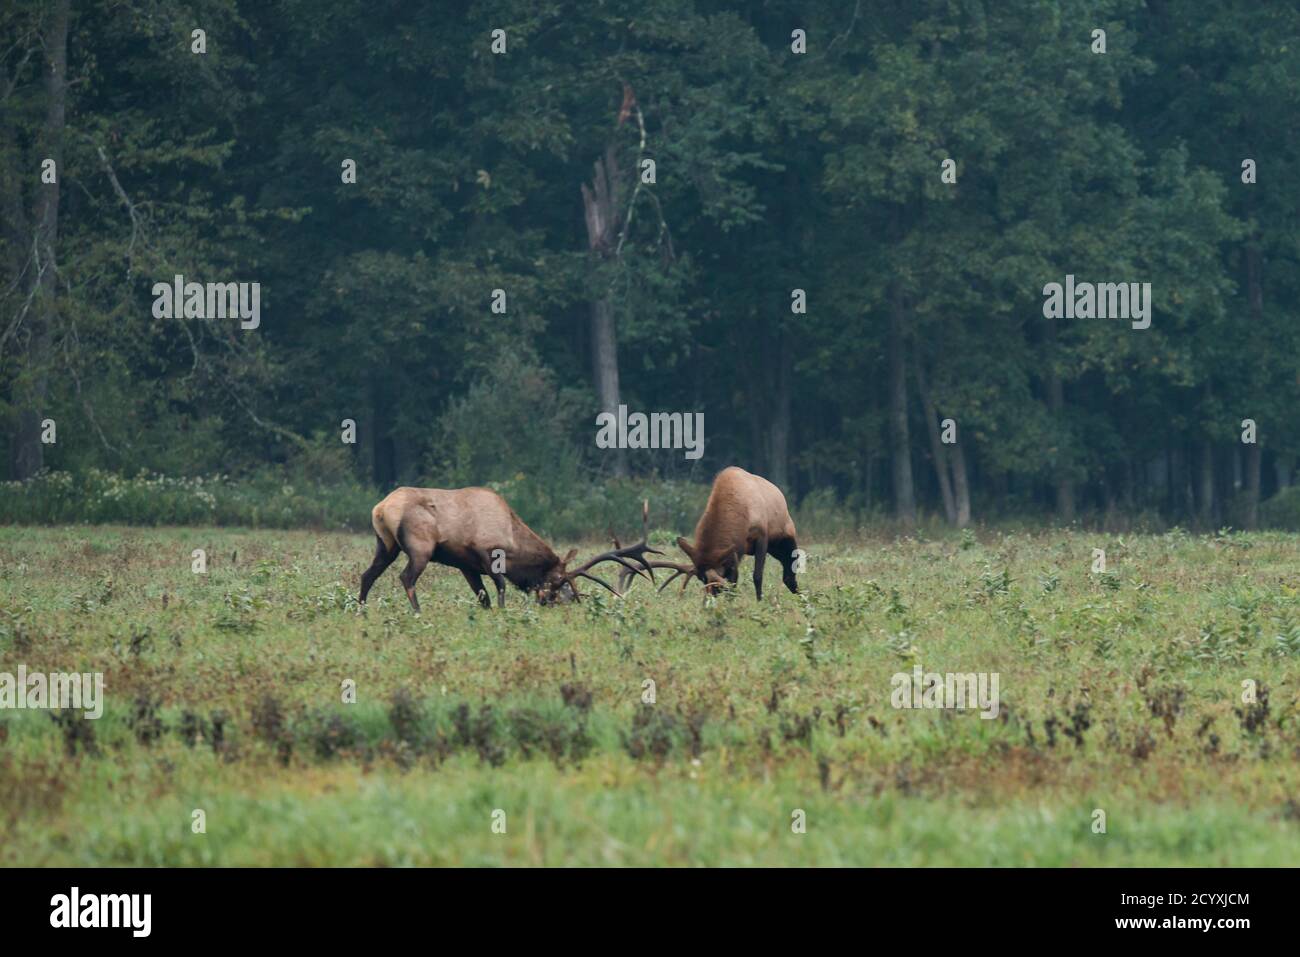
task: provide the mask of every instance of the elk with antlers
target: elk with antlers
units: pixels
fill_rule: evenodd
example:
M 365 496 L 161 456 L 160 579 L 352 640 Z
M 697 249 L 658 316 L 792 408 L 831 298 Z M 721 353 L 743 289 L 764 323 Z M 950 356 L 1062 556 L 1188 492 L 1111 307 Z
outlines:
M 498 605 L 504 608 L 506 581 L 527 592 L 533 592 L 541 604 L 572 601 L 581 597 L 576 584 L 579 577 L 594 581 L 621 597 L 621 592 L 590 572 L 596 564 L 612 560 L 629 573 L 645 575 L 646 554 L 663 554 L 648 547 L 645 541 L 598 554 L 575 569 L 566 568 L 577 552 L 572 549 L 562 558 L 520 519 L 500 495 L 488 489 L 478 487 L 448 490 L 404 487 L 393 492 L 374 507 L 371 520 L 378 541 L 372 565 L 362 574 L 359 602 L 364 603 L 373 583 L 403 551 L 409 560 L 400 578 L 413 609 L 420 611 L 414 587 L 429 561 L 459 569 L 484 607 L 491 607 L 481 576 L 489 576 L 497 588 Z
M 670 568 L 675 572 L 660 587 L 660 592 L 679 575 L 684 576 L 683 590 L 692 576 L 705 583 L 706 593 L 715 593 L 726 582 L 737 584 L 740 560 L 746 555 L 754 555 L 753 580 L 757 598 L 761 601 L 763 572 L 767 554 L 775 557 L 783 566 L 783 582 L 792 593 L 798 593 L 794 568 L 797 548 L 795 525 L 789 515 L 784 495 L 776 486 L 765 479 L 733 466 L 725 469 L 716 476 L 704 512 L 696 525 L 694 545 L 681 536 L 676 541 L 691 561 L 683 563 L 656 561 L 643 562 L 649 568 Z

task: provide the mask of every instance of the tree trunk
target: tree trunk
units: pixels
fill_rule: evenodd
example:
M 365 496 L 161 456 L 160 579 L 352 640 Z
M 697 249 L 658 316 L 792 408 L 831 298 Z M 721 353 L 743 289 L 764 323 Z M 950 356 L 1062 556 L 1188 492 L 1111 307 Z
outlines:
M 875 465 L 878 457 L 875 451 L 868 452 L 863 484 L 863 509 L 866 514 L 872 510 L 875 476 Z
M 1056 424 L 1058 447 L 1064 449 L 1070 448 L 1064 420 L 1064 395 L 1063 382 L 1057 367 L 1057 327 L 1054 319 L 1048 319 L 1047 324 L 1048 350 L 1047 373 L 1047 388 L 1049 409 Z M 1069 473 L 1072 463 L 1066 459 L 1067 452 L 1062 452 L 1054 481 L 1055 487 L 1055 501 L 1058 517 L 1064 523 L 1072 522 L 1075 517 L 1075 492 L 1074 483 Z
M 1244 519 L 1246 529 L 1257 529 L 1260 498 L 1261 449 L 1258 434 L 1256 441 L 1246 446 L 1246 471 Z M 1253 329 L 1261 329 L 1263 321 L 1262 308 L 1263 293 L 1262 286 L 1262 264 L 1258 244 L 1252 241 L 1246 247 L 1247 291 Z
M 956 525 L 958 520 L 953 487 L 949 475 L 949 462 L 941 438 L 938 419 L 938 414 L 929 391 L 919 347 L 914 343 L 913 355 L 916 383 L 926 421 L 930 449 L 946 517 L 949 524 Z
M 1257 442 L 1246 445 L 1245 458 L 1245 503 L 1243 515 L 1244 529 L 1251 530 L 1258 528 L 1261 478 L 1262 454 L 1261 446 Z
M 778 351 L 775 364 L 777 373 L 774 391 L 773 415 L 769 431 L 769 480 L 788 493 L 789 469 L 789 441 L 791 422 L 792 358 L 787 347 L 785 332 L 783 328 L 777 333 Z
M 769 460 L 768 447 L 769 436 L 764 432 L 763 425 L 764 415 L 761 404 L 752 396 L 746 404 L 748 413 L 752 451 L 751 456 L 751 463 L 755 469 L 766 467 Z
M 1165 474 L 1166 482 L 1164 490 L 1165 494 L 1164 509 L 1171 514 L 1177 514 L 1179 505 L 1178 495 L 1180 471 L 1179 467 L 1181 463 L 1178 451 L 1171 448 L 1166 448 L 1166 469 Z
M 32 178 L 25 151 L 20 145 L 18 132 L 13 126 L 13 112 L 7 102 L 13 92 L 13 81 L 0 75 L 4 103 L 0 103 L 0 226 L 9 255 L 5 262 L 4 286 L 22 290 L 21 302 L 32 290 L 30 271 L 24 279 L 24 270 L 31 264 L 34 243 L 25 202 Z M 32 440 L 23 436 L 31 426 L 23 421 L 24 383 L 21 375 L 11 386 L 9 397 L 14 407 L 7 424 L 10 432 L 8 468 L 11 479 L 26 478 L 40 467 L 39 436 L 34 447 Z M 20 337 L 15 342 L 16 351 L 24 356 L 20 366 L 25 366 L 26 345 Z M 25 336 L 30 327 L 26 325 L 15 332 Z M 35 463 L 29 461 L 33 451 L 38 457 Z M 23 307 L 17 304 L 14 309 L 20 311 Z
M 794 358 L 789 330 L 796 317 L 788 314 L 775 319 L 773 334 L 762 337 L 765 353 L 769 342 L 775 344 L 769 356 L 764 356 L 760 364 L 771 371 L 773 378 L 767 444 L 768 479 L 789 494 L 791 429 Z M 791 155 L 785 172 L 782 201 L 780 205 L 780 223 L 782 231 L 804 260 L 814 257 L 812 221 L 804 218 L 805 200 L 801 193 L 802 178 L 797 171 L 803 160 Z
M 1274 469 L 1278 491 L 1289 487 L 1291 483 L 1292 472 L 1294 465 L 1294 460 L 1289 456 L 1279 455 L 1275 458 L 1274 465 Z
M 1198 519 L 1203 529 L 1212 528 L 1214 512 L 1214 484 L 1215 474 L 1214 451 L 1212 443 L 1207 439 L 1201 442 L 1199 470 L 1198 507 Z
M 593 301 L 590 328 L 593 378 L 601 411 L 617 415 L 620 402 L 620 391 L 616 333 L 611 304 L 607 298 Z M 626 455 L 623 449 L 617 448 L 614 457 L 614 473 L 619 476 L 626 475 Z
M 19 140 L 18 132 L 13 126 L 13 111 L 7 104 L 14 91 L 14 80 L 0 74 L 0 229 L 11 256 L 3 265 L 7 271 L 6 285 L 16 285 L 32 250 L 32 239 L 25 202 L 25 192 L 32 180 Z
M 603 157 L 595 161 L 593 183 L 581 185 L 589 252 L 595 265 L 606 259 L 613 253 L 621 219 L 620 203 L 622 189 L 613 145 L 609 145 Z M 591 306 L 590 329 L 593 381 L 601 411 L 617 415 L 620 397 L 617 339 L 613 308 L 608 293 L 596 287 Z M 614 451 L 613 472 L 619 477 L 627 474 L 626 452 L 620 448 Z
M 1102 525 L 1103 531 L 1112 531 L 1116 528 L 1117 506 L 1117 499 L 1114 481 L 1109 474 L 1102 474 L 1102 492 L 1103 510 Z
M 380 489 L 391 489 L 397 481 L 397 471 L 393 441 L 389 433 L 393 419 L 391 400 L 385 387 L 379 384 L 382 380 L 377 379 L 371 395 L 371 463 L 373 480 Z
M 951 461 L 956 514 L 956 524 L 958 528 L 965 528 L 970 524 L 971 516 L 971 504 L 967 468 L 962 445 L 961 434 L 959 430 L 951 450 Z
M 910 442 L 907 410 L 904 347 L 904 307 L 902 287 L 896 281 L 891 295 L 889 329 L 890 401 L 890 428 L 893 484 L 896 517 L 907 530 L 914 529 L 916 521 L 915 500 L 910 454 Z
M 10 471 L 12 479 L 21 480 L 32 477 L 44 464 L 41 423 L 46 409 L 54 328 L 57 320 L 57 250 L 60 185 L 64 173 L 62 144 L 65 129 L 67 46 L 70 0 L 55 0 L 48 27 L 44 34 L 46 115 L 38 150 L 38 158 L 55 160 L 56 182 L 38 184 L 33 219 L 34 233 L 29 247 L 33 257 L 26 292 L 30 307 L 24 344 L 23 372 L 15 386 L 15 423 L 10 448 Z

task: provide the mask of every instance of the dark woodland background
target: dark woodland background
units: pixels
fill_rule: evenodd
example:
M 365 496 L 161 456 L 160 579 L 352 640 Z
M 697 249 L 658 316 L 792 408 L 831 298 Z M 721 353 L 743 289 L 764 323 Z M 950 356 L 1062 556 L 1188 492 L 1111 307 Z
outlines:
M 2 520 L 192 520 L 190 512 L 159 510 L 177 488 L 233 501 L 241 487 L 283 497 L 274 511 L 208 509 L 214 521 L 291 522 L 302 513 L 364 528 L 374 495 L 398 484 L 496 484 L 527 520 L 562 530 L 596 520 L 572 503 L 604 503 L 621 515 L 646 487 L 688 514 L 715 470 L 733 462 L 772 478 L 803 511 L 847 523 L 1024 519 L 1205 527 L 1297 524 L 1300 502 L 1289 493 L 1300 451 L 1300 9 L 1294 3 L 1043 0 L 862 2 L 500 2 L 4 0 L 0 20 L 0 386 L 8 478 L 0 502 Z M 706 453 L 597 450 L 595 414 L 622 401 L 635 411 L 704 411 Z M 179 273 L 198 282 L 260 282 L 262 327 L 243 332 L 235 320 L 154 320 L 150 287 Z M 1089 282 L 1151 282 L 1152 328 L 1134 332 L 1124 320 L 1045 320 L 1042 287 L 1070 274 Z M 958 444 L 939 442 L 941 418 L 957 421 Z M 640 159 L 656 161 L 656 183 L 638 185 Z M 58 185 L 40 183 L 45 157 L 57 159 Z M 941 183 L 941 162 L 957 160 L 957 185 Z M 342 419 L 356 420 L 357 444 L 340 442 Z M 1245 418 L 1258 422 L 1258 444 L 1240 441 Z M 791 290 L 806 290 L 807 314 L 791 312 Z M 57 421 L 57 443 L 40 442 L 43 419 Z M 492 30 L 506 30 L 507 53 L 490 52 Z M 357 161 L 356 185 L 341 182 L 342 160 Z M 807 31 L 807 54 L 792 53 L 792 30 Z M 191 53 L 193 29 L 206 30 L 207 53 Z M 507 314 L 489 309 L 496 288 L 507 291 Z M 1242 183 L 1243 160 L 1257 162 L 1258 183 Z M 1093 30 L 1105 29 L 1106 53 L 1093 53 Z

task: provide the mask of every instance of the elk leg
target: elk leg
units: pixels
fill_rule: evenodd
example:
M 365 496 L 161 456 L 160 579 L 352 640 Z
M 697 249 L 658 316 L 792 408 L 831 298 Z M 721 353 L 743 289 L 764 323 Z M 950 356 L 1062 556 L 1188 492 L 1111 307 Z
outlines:
M 794 569 L 794 560 L 793 555 L 797 548 L 796 544 L 791 540 L 785 540 L 773 546 L 772 553 L 776 556 L 783 566 L 783 582 L 791 593 L 798 594 L 797 581 Z
M 462 569 L 462 574 L 483 607 L 490 608 L 491 603 L 488 597 L 480 574 Z
M 754 562 L 753 579 L 757 600 L 761 602 L 762 598 L 762 583 L 764 567 L 768 549 L 767 538 L 760 538 L 755 542 L 754 551 Z
M 487 569 L 486 573 L 493 582 L 497 590 L 498 598 L 498 607 L 504 608 L 505 599 L 506 579 L 504 573 L 497 570 L 497 560 L 502 554 L 493 554 L 496 550 L 489 551 L 485 549 L 477 553 L 482 568 Z M 490 607 L 491 603 L 485 592 L 482 601 L 485 607 Z M 480 589 L 482 587 L 480 578 Z
M 427 513 L 408 513 L 403 515 L 395 534 L 396 542 L 408 557 L 408 563 L 401 576 L 402 582 L 413 609 L 419 614 L 421 608 L 415 594 L 415 585 L 425 568 L 432 559 L 439 544 L 432 520 Z
M 362 575 L 359 599 L 359 603 L 364 604 L 374 583 L 393 562 L 401 551 L 395 543 L 391 549 L 376 535 L 377 541 L 376 552 L 371 565 Z
M 415 612 L 420 613 L 420 606 L 415 593 L 415 584 L 428 563 L 429 558 L 420 553 L 408 552 L 408 563 L 401 576 L 401 580 L 411 604 Z

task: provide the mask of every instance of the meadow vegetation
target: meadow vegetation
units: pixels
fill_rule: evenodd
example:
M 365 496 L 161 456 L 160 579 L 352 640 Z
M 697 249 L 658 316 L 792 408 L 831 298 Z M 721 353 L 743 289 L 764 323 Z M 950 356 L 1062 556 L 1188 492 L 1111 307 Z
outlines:
M 859 539 L 812 545 L 800 596 L 773 587 L 760 607 L 748 584 L 705 605 L 697 585 L 660 594 L 638 582 L 623 601 L 597 591 L 577 606 L 540 608 L 512 590 L 505 611 L 480 609 L 457 573 L 434 567 L 420 582 L 424 614 L 411 614 L 392 570 L 362 610 L 355 605 L 356 577 L 369 559 L 370 541 L 356 534 L 228 529 L 0 528 L 0 671 L 103 671 L 106 711 L 98 722 L 40 711 L 0 711 L 0 863 L 96 865 L 708 864 L 1225 865 L 1294 863 L 1300 850 L 1300 712 L 1300 596 L 1293 581 L 1300 541 L 1282 534 L 1113 537 L 1078 532 L 972 533 L 935 540 Z M 891 708 L 891 676 L 920 664 L 928 671 L 1000 673 L 1000 716 Z M 192 549 L 206 549 L 208 573 L 191 572 Z M 1107 572 L 1092 573 L 1093 548 L 1106 549 Z M 193 810 L 205 811 L 206 834 L 191 832 Z M 356 704 L 343 704 L 343 681 L 356 682 Z M 1258 683 L 1255 703 L 1242 702 L 1244 680 Z M 806 834 L 791 831 L 794 811 L 805 812 Z M 1106 811 L 1106 834 L 1093 833 L 1096 809 Z M 495 810 L 505 811 L 505 834 L 492 831 Z

